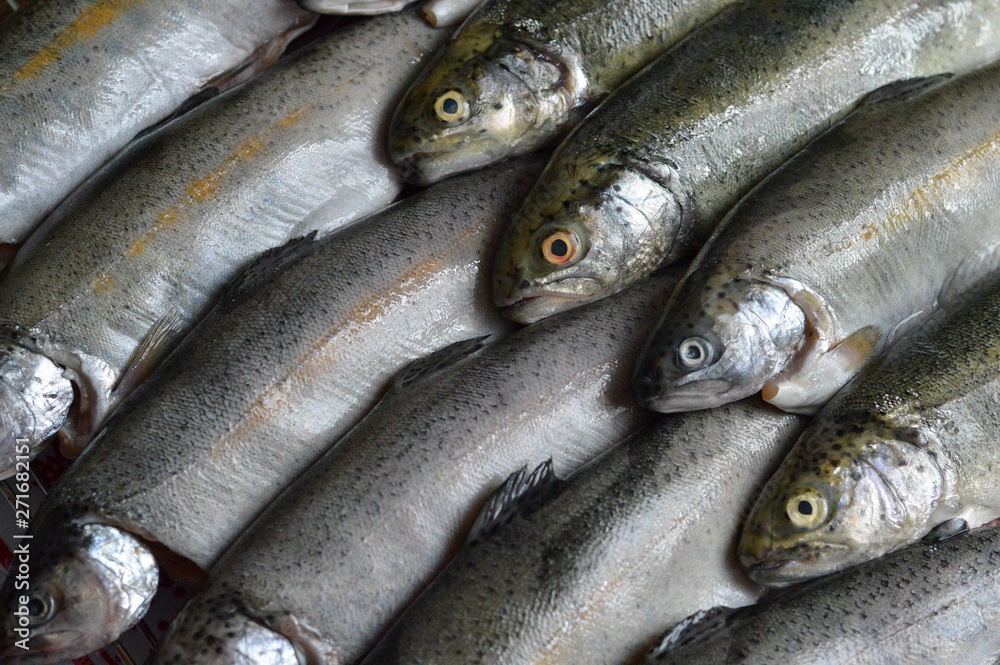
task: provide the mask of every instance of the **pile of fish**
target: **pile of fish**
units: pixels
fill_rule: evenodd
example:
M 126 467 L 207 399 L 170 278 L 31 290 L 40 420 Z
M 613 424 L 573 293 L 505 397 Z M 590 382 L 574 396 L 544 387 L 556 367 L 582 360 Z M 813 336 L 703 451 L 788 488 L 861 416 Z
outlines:
M 0 485 L 12 508 L 0 515 L 0 664 L 94 663 L 137 624 L 157 643 L 148 660 L 119 645 L 117 662 L 156 665 L 626 665 L 652 662 L 715 665 L 998 665 L 1000 642 L 1000 4 L 991 0 L 433 0 L 33 0 L 0 7 Z M 198 585 L 175 620 L 154 631 L 141 622 L 172 579 Z M 73 460 L 43 501 L 39 496 L 39 455 Z

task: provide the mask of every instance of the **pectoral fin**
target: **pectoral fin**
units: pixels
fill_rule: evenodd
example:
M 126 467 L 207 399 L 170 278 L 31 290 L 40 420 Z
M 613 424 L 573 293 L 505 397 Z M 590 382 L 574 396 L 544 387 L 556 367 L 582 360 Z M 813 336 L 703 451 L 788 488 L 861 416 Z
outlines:
M 875 326 L 869 326 L 859 330 L 828 350 L 806 360 L 801 366 L 791 373 L 780 375 L 764 386 L 761 393 L 764 400 L 790 413 L 814 414 L 873 358 L 881 344 L 880 330 Z

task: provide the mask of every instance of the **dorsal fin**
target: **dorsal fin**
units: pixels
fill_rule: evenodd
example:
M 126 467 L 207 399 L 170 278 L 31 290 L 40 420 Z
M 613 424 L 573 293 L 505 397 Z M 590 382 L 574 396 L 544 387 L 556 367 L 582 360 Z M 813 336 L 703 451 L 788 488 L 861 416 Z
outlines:
M 318 232 L 314 231 L 306 235 L 292 239 L 283 245 L 266 250 L 258 258 L 247 265 L 234 276 L 227 286 L 221 297 L 221 301 L 229 300 L 265 281 L 272 276 L 282 271 L 286 265 L 299 256 L 304 249 L 314 241 Z
M 707 610 L 701 610 L 682 620 L 664 634 L 657 646 L 652 649 L 647 658 L 647 662 L 657 660 L 677 649 L 693 643 L 719 630 L 725 626 L 728 618 L 736 610 L 723 606 L 717 606 Z
M 513 517 L 535 505 L 540 499 L 548 495 L 560 482 L 553 470 L 552 459 L 540 464 L 529 476 L 525 467 L 510 475 L 507 480 L 489 496 L 477 515 L 466 541 L 466 546 L 471 546 L 487 538 L 501 526 L 510 521 Z
M 453 343 L 425 356 L 412 361 L 397 374 L 390 387 L 390 392 L 396 392 L 407 389 L 439 371 L 477 353 L 486 346 L 491 336 L 487 335 Z
M 871 105 L 893 100 L 900 100 L 918 95 L 928 89 L 953 77 L 952 73 L 942 73 L 937 75 L 898 80 L 876 89 L 868 94 L 863 101 L 861 105 Z

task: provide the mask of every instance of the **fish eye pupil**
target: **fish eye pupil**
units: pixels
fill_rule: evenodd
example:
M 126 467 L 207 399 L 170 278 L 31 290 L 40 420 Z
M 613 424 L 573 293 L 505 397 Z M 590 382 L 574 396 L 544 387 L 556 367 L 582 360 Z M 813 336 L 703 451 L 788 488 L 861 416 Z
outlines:
M 702 356 L 702 350 L 696 345 L 690 345 L 686 348 L 685 355 L 689 360 L 699 360 Z
M 443 109 L 446 113 L 450 114 L 454 114 L 458 113 L 459 109 L 459 105 L 457 101 L 453 98 L 449 98 L 444 101 L 443 105 Z
M 565 257 L 569 252 L 569 247 L 565 240 L 561 239 L 557 239 L 552 242 L 550 249 L 552 254 L 558 257 Z
M 35 617 L 40 617 L 45 611 L 45 605 L 43 601 L 36 597 L 32 597 L 27 604 L 27 610 L 30 616 Z
M 797 509 L 802 515 L 809 516 L 813 515 L 813 508 L 812 504 L 805 500 L 801 500 L 798 505 Z

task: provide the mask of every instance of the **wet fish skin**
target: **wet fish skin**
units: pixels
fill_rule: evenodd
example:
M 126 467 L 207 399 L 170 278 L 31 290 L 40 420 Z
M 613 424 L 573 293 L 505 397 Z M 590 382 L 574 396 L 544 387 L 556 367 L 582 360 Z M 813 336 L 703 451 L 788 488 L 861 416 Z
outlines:
M 790 665 L 847 665 L 861 662 L 872 665 L 994 665 L 1000 649 L 1000 529 L 993 527 L 971 532 L 940 543 L 922 543 L 835 576 L 821 580 L 769 602 L 743 609 L 725 619 L 723 628 L 659 658 L 651 657 L 645 663 L 699 665 L 770 665 L 778 661 Z
M 720 604 L 739 606 L 754 603 L 764 590 L 750 582 L 735 563 L 734 538 L 751 495 L 765 481 L 804 426 L 806 419 L 781 412 L 755 399 L 712 410 L 663 418 L 568 479 L 557 495 L 536 508 L 530 508 L 487 539 L 463 550 L 364 661 L 365 665 L 417 663 L 453 664 L 572 663 L 580 665 L 629 662 L 649 648 L 665 627 L 696 611 Z
M 494 251 L 505 223 L 544 166 L 544 156 L 532 156 L 442 183 L 338 232 L 314 241 L 299 240 L 268 254 L 237 277 L 216 306 L 154 375 L 132 395 L 33 517 L 33 553 L 52 560 L 51 570 L 73 569 L 83 547 L 75 536 L 85 526 L 101 525 L 125 544 L 141 538 L 205 570 L 269 502 L 373 406 L 394 374 L 408 362 L 444 346 L 478 335 L 501 334 L 512 326 L 491 305 L 488 274 L 479 264 Z M 80 643 L 95 648 L 116 640 L 123 624 L 96 627 L 81 621 L 97 608 L 114 604 L 115 595 L 92 574 L 72 579 L 36 570 L 33 578 L 50 598 L 76 597 L 93 600 L 60 606 L 51 623 L 81 636 Z M 69 645 L 54 651 L 52 663 L 85 654 Z M 91 557 L 100 571 L 127 565 L 118 559 Z M 125 589 L 138 596 L 156 589 Z
M 1000 179 L 996 174 L 1000 166 L 1000 65 L 994 64 L 964 75 L 903 82 L 873 93 L 872 100 L 812 144 L 766 180 L 728 215 L 696 260 L 636 369 L 636 390 L 644 404 L 660 412 L 710 407 L 761 391 L 767 401 L 787 410 L 813 414 L 868 362 L 934 310 L 995 269 L 1000 261 Z
M 644 322 L 677 279 L 676 271 L 635 287 L 615 299 L 520 331 L 386 399 L 270 507 L 216 563 L 204 593 L 189 605 L 160 645 L 154 663 L 189 662 L 196 657 L 206 665 L 234 663 L 260 643 L 225 637 L 234 615 L 270 629 L 269 648 L 290 645 L 317 655 L 314 663 L 353 663 L 362 656 L 408 603 L 455 552 L 479 504 L 512 473 L 524 466 L 534 468 L 551 457 L 556 473 L 566 474 L 647 424 L 652 416 L 635 406 L 628 391 L 628 363 L 649 324 Z M 221 655 L 204 651 L 209 644 L 222 650 Z
M 0 26 L 0 112 L 5 131 L 0 135 L 0 150 L 6 157 L 0 169 L 0 242 L 18 244 L 71 192 L 138 133 L 171 115 L 189 98 L 205 88 L 245 78 L 274 62 L 292 38 L 312 25 L 316 16 L 299 9 L 292 0 L 237 0 L 225 3 L 181 0 L 68 0 L 32 3 Z
M 969 0 L 922 0 L 902 4 L 885 0 L 802 2 L 795 0 L 755 0 L 727 8 L 616 91 L 563 142 L 509 230 L 496 261 L 495 301 L 515 320 L 526 323 L 605 296 L 662 266 L 695 252 L 725 213 L 752 187 L 852 109 L 871 90 L 900 79 L 962 70 L 1000 56 L 1000 8 L 994 2 Z M 559 234 L 566 234 L 568 249 L 546 260 L 543 247 Z
M 488 0 L 475 11 L 448 45 L 413 84 L 396 113 L 389 135 L 389 154 L 412 182 L 424 184 L 534 150 L 554 140 L 579 121 L 596 100 L 612 91 L 650 61 L 734 0 L 522 0 Z M 455 92 L 457 120 L 440 114 L 436 108 L 444 93 Z
M 19 545 L 27 542 L 26 578 L 31 587 L 18 590 L 13 583 L 19 568 L 12 568 L 0 597 L 0 603 L 6 609 L 0 629 L 0 657 L 6 663 L 21 665 L 42 665 L 64 661 L 62 654 L 84 655 L 109 643 L 141 618 L 158 586 L 159 576 L 152 554 L 147 547 L 136 538 L 107 525 L 81 524 L 69 531 L 57 533 L 34 532 L 30 540 L 17 541 Z M 30 630 L 31 638 L 19 631 L 26 627 Z
M 313 230 L 330 231 L 388 205 L 403 188 L 384 152 L 385 110 L 447 33 L 429 28 L 416 10 L 362 21 L 300 50 L 255 81 L 196 110 L 138 145 L 60 207 L 21 249 L 0 287 L 0 338 L 48 358 L 65 369 L 63 377 L 42 376 L 48 383 L 38 393 L 66 393 L 70 383 L 79 396 L 60 432 L 69 453 L 78 452 L 108 415 L 155 364 L 157 354 L 204 315 L 227 281 L 261 251 Z M 0 375 L 29 376 L 24 356 L 1 354 Z M 2 446 L 25 435 L 36 448 L 43 440 L 31 431 L 4 430 Z M 135 372 L 126 370 L 152 337 L 152 354 Z
M 740 558 L 755 579 L 772 586 L 781 586 L 848 567 L 906 546 L 950 520 L 962 520 L 973 528 L 1000 517 L 1000 498 L 994 470 L 1000 457 L 1000 423 L 995 406 L 1000 395 L 1000 365 L 996 362 L 1000 341 L 1000 282 L 992 276 L 983 285 L 939 311 L 855 378 L 823 409 L 760 494 L 741 537 Z M 800 500 L 808 501 L 815 517 L 807 520 L 794 515 Z

